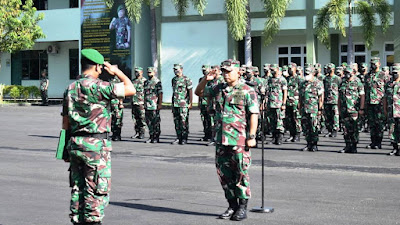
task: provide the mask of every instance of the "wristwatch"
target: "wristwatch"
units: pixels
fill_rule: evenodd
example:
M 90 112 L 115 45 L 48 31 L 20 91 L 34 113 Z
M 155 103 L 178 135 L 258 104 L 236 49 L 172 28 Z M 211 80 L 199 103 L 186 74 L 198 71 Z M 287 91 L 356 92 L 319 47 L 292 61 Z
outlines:
M 249 137 L 249 139 L 255 139 L 256 137 L 256 135 L 254 134 L 250 134 Z

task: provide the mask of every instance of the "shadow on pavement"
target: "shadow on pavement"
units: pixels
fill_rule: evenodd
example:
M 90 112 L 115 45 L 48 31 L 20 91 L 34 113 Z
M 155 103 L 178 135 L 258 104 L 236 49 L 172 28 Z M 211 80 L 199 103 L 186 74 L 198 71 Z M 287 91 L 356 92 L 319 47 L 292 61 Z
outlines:
M 34 137 L 49 138 L 58 139 L 59 137 L 60 136 L 55 136 L 41 135 L 29 135 L 27 136 Z
M 181 214 L 191 215 L 204 216 L 211 216 L 216 217 L 219 215 L 217 214 L 205 213 L 189 211 L 171 208 L 155 206 L 148 205 L 142 204 L 133 203 L 121 202 L 110 202 L 111 205 L 114 205 L 129 208 L 143 210 L 148 211 L 159 212 L 163 212 Z

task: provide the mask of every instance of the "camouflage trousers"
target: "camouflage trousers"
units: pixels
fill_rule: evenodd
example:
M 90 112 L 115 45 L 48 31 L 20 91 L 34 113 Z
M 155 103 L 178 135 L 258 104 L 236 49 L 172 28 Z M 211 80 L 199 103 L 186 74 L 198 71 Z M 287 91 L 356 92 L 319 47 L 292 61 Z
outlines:
M 144 133 L 146 124 L 145 121 L 145 109 L 143 104 L 138 104 L 140 105 L 132 105 L 132 118 L 135 124 L 135 132 L 138 133 Z
M 304 130 L 303 131 L 305 135 L 305 140 L 306 138 L 307 143 L 314 143 L 318 142 L 319 138 L 318 133 L 319 129 L 318 124 L 319 123 L 317 114 L 309 113 L 304 113 L 301 121 Z
M 359 139 L 358 119 L 358 113 L 351 114 L 347 112 L 343 112 L 345 113 L 342 113 L 342 119 L 344 127 L 343 126 L 344 136 L 345 143 L 358 143 Z
M 104 210 L 109 202 L 109 193 L 111 189 L 111 141 L 104 139 L 103 140 L 89 137 L 72 137 L 69 143 L 70 165 L 70 185 L 71 189 L 70 214 L 71 222 L 75 223 L 94 222 L 101 222 L 104 216 Z
M 393 131 L 390 135 L 391 142 L 393 143 L 400 144 L 400 118 L 393 118 L 392 121 L 393 121 L 392 126 L 393 127 Z
M 248 170 L 251 164 L 251 151 L 244 146 L 230 146 L 216 145 L 216 166 L 217 172 L 220 182 L 225 194 L 225 199 L 232 199 L 236 198 L 243 199 L 248 199 L 251 197 L 250 184 L 250 180 Z
M 369 104 L 367 108 L 368 118 L 368 123 L 370 131 L 371 140 L 374 139 L 380 139 L 380 141 L 383 137 L 383 134 L 386 123 L 385 114 L 384 116 L 383 107 L 383 103 L 379 104 Z
M 147 125 L 149 129 L 149 133 L 150 137 L 159 138 L 159 137 L 161 133 L 160 125 L 161 121 L 160 112 L 159 110 L 147 110 L 145 111 L 146 121 Z
M 186 107 L 173 107 L 172 109 L 174 120 L 175 126 L 175 130 L 178 138 L 181 139 L 185 139 L 187 140 L 189 132 L 189 109 Z
M 46 90 L 41 90 L 40 93 L 41 93 L 42 103 L 43 105 L 48 104 L 48 91 Z
M 287 106 L 286 111 L 286 115 L 287 125 L 286 129 L 290 132 L 290 134 L 292 137 L 296 135 L 297 134 L 301 133 L 301 116 L 297 106 Z
M 283 121 L 285 117 L 285 110 L 283 110 L 280 108 L 269 108 L 268 111 L 268 116 L 270 119 L 270 131 L 274 133 L 284 133 L 284 130 Z
M 324 110 L 320 113 L 322 114 L 317 115 L 318 121 L 318 126 L 319 130 L 321 130 L 325 128 L 326 128 L 326 122 L 324 114 L 325 116 L 325 110 Z
M 122 109 L 117 106 L 116 108 L 113 108 L 112 115 L 111 129 L 113 133 L 117 131 L 118 129 L 122 128 L 123 124 L 123 109 Z
M 340 130 L 339 129 L 339 112 L 338 105 L 332 104 L 326 104 L 324 105 L 324 109 L 326 120 L 326 126 L 329 132 L 336 131 Z
M 200 113 L 203 125 L 203 128 L 204 134 L 206 138 L 211 138 L 212 136 L 212 126 L 211 115 L 209 114 L 208 107 L 207 105 L 201 105 L 200 108 Z

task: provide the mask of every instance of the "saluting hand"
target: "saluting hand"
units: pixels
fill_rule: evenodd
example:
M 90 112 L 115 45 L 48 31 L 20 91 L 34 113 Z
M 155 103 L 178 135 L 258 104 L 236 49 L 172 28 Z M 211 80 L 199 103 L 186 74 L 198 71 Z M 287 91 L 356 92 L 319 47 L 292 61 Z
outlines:
M 116 65 L 112 65 L 108 62 L 104 62 L 104 68 L 110 75 L 114 76 L 117 74 L 115 73 L 121 72 Z

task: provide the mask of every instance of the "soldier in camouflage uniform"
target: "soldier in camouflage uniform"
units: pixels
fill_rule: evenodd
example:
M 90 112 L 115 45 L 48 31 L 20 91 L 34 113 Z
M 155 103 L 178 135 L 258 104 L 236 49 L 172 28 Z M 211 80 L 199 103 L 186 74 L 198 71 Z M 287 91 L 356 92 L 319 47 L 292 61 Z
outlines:
M 216 133 L 215 129 L 216 121 L 215 115 L 216 117 L 216 111 L 215 111 L 218 100 L 216 97 L 208 97 L 208 105 L 207 109 L 211 119 L 211 126 L 212 136 L 210 142 L 206 145 L 210 146 L 214 146 L 215 144 L 215 137 Z M 211 67 L 212 71 L 209 75 L 213 75 L 214 79 L 210 81 L 208 81 L 207 86 L 211 86 L 220 84 L 221 83 L 225 83 L 225 81 L 222 75 L 221 74 L 220 67 L 219 65 L 215 65 Z
M 344 136 L 346 147 L 342 150 L 338 153 L 357 153 L 357 144 L 359 140 L 358 117 L 364 113 L 364 100 L 365 96 L 364 87 L 360 79 L 356 77 L 355 72 L 352 68 L 348 66 L 345 71 L 345 77 L 340 87 L 339 94 L 339 106 L 341 113 L 341 119 L 343 120 L 344 130 Z
M 123 124 L 123 108 L 124 108 L 122 99 L 115 98 L 111 100 L 111 111 L 112 115 L 111 130 L 113 134 L 112 136 L 112 140 L 115 141 L 121 141 L 121 132 Z M 113 77 L 113 78 L 110 83 L 119 83 L 121 82 L 118 77 Z
M 273 140 L 269 142 L 272 144 L 281 145 L 284 131 L 283 120 L 285 118 L 285 114 L 287 95 L 287 82 L 285 78 L 281 76 L 281 68 L 279 68 L 277 64 L 271 65 L 271 72 L 272 76 L 268 79 L 268 89 L 267 91 L 268 95 L 267 97 L 268 101 L 267 106 L 268 116 L 270 119 L 270 128 L 273 134 Z
M 204 137 L 203 137 L 199 140 L 204 141 L 208 141 L 212 139 L 212 136 L 211 117 L 208 110 L 208 99 L 203 97 L 199 97 L 199 103 L 200 113 L 203 125 Z M 203 65 L 202 67 L 203 75 L 206 76 L 211 72 L 211 66 L 209 65 Z M 203 78 L 202 76 L 199 80 L 199 83 Z
M 383 138 L 383 134 L 386 121 L 383 108 L 383 100 L 385 92 L 385 84 L 390 81 L 390 77 L 386 76 L 384 72 L 380 71 L 380 63 L 379 58 L 375 57 L 371 59 L 371 70 L 368 76 L 366 83 L 367 88 L 366 96 L 366 100 L 369 126 L 371 138 L 371 144 L 368 145 L 367 148 L 377 149 L 377 148 L 381 149 L 381 143 Z
M 324 133 L 324 132 L 326 128 L 325 113 L 323 108 L 321 112 L 322 113 L 318 116 L 319 126 L 319 134 Z M 316 78 L 319 80 L 323 83 L 325 76 L 322 72 L 322 67 L 320 63 L 316 63 L 314 66 L 314 70 Z
M 344 77 L 344 68 L 341 66 L 337 67 L 336 68 L 336 75 L 343 79 Z
M 300 150 L 302 151 L 318 151 L 317 143 L 319 139 L 318 134 L 318 116 L 321 112 L 323 106 L 324 92 L 323 83 L 315 77 L 312 67 L 307 67 L 305 71 L 306 76 L 303 81 L 300 85 L 300 105 L 302 116 L 303 132 L 305 133 L 307 144 L 308 145 Z
M 364 86 L 364 91 L 367 92 L 365 85 L 366 80 L 368 75 L 368 66 L 366 63 L 362 63 L 360 66 L 358 75 L 357 76 L 360 80 Z M 359 127 L 360 131 L 368 132 L 369 133 L 367 122 L 367 118 L 365 114 L 359 116 Z M 365 104 L 365 112 L 367 112 L 367 104 Z
M 192 83 L 191 79 L 183 75 L 183 66 L 180 64 L 174 64 L 174 72 L 176 76 L 172 80 L 172 87 L 173 91 L 172 98 L 172 109 L 177 137 L 177 139 L 170 144 L 187 144 L 188 137 L 189 131 L 189 111 L 192 107 L 193 98 L 192 93 Z
M 143 139 L 144 137 L 145 129 L 146 125 L 145 120 L 145 116 L 144 95 L 144 85 L 147 79 L 143 77 L 143 68 L 141 67 L 135 67 L 135 76 L 136 76 L 132 81 L 132 82 L 134 86 L 137 91 L 136 95 L 132 97 L 132 120 L 134 121 L 135 135 L 131 137 L 134 138 Z
M 131 35 L 131 24 L 129 18 L 124 14 L 126 14 L 126 10 L 123 5 L 121 5 L 117 8 L 118 14 L 118 18 L 113 18 L 109 26 L 109 30 L 115 29 L 116 31 L 116 49 L 127 49 L 130 47 Z
M 335 65 L 331 62 L 327 67 L 327 72 L 328 72 L 323 81 L 325 93 L 324 98 L 325 96 L 324 103 L 324 109 L 326 120 L 326 125 L 329 133 L 324 136 L 326 137 L 336 137 L 339 129 L 339 110 L 338 106 L 339 92 L 339 88 L 342 81 L 341 78 L 335 75 Z
M 219 218 L 239 221 L 248 217 L 246 213 L 248 200 L 251 195 L 248 171 L 251 164 L 251 158 L 250 147 L 256 146 L 256 134 L 259 109 L 257 100 L 257 96 L 254 89 L 245 84 L 238 82 L 239 74 L 239 62 L 230 60 L 223 62 L 222 66 L 224 77 L 227 83 L 223 83 L 206 88 L 207 80 L 212 80 L 214 76 L 207 76 L 201 81 L 196 89 L 196 94 L 200 96 L 217 97 L 216 118 L 217 123 L 216 128 L 217 133 L 216 138 L 216 162 L 217 172 L 223 189 L 225 193 L 225 197 L 228 201 L 229 207 Z
M 286 110 L 287 128 L 290 133 L 290 137 L 284 141 L 287 142 L 300 142 L 301 124 L 301 117 L 299 109 L 299 85 L 302 80 L 299 75 L 298 77 L 297 71 L 297 67 L 296 63 L 291 63 L 288 67 L 288 73 L 289 75 L 287 79 L 288 86 L 286 106 Z
M 109 194 L 111 187 L 111 141 L 107 138 L 110 131 L 111 120 L 110 103 L 111 99 L 120 98 L 133 95 L 136 91 L 128 77 L 116 67 L 104 61 L 104 57 L 97 51 L 93 49 L 84 49 L 82 52 L 82 66 L 83 74 L 81 78 L 69 85 L 64 95 L 62 114 L 63 118 L 63 127 L 69 135 L 67 146 L 69 157 L 65 160 L 70 162 L 70 187 L 72 188 L 70 206 L 70 214 L 71 222 L 76 225 L 100 225 L 104 216 L 104 210 L 109 202 Z M 118 77 L 123 83 L 115 84 L 103 81 L 98 78 L 101 73 L 103 64 L 106 71 L 110 74 Z
M 49 79 L 47 77 L 47 72 L 48 71 L 44 70 L 42 72 L 42 78 L 40 82 L 40 89 L 42 101 L 42 105 L 44 106 L 48 106 L 48 93 Z
M 154 67 L 148 67 L 147 70 L 148 77 L 149 79 L 145 81 L 144 88 L 144 101 L 146 122 L 149 129 L 149 139 L 144 143 L 155 143 L 155 142 L 159 143 L 159 140 L 161 132 L 160 125 L 161 121 L 160 112 L 162 105 L 163 94 L 161 81 L 157 77 L 155 74 L 156 72 Z
M 400 77 L 399 75 L 400 71 L 397 67 L 392 70 L 393 81 L 389 83 L 386 88 L 384 103 L 384 112 L 388 119 L 389 123 L 391 127 L 389 134 L 390 139 L 393 147 L 393 151 L 388 154 L 389 155 L 394 156 L 392 155 L 400 156 L 399 144 L 400 142 Z

